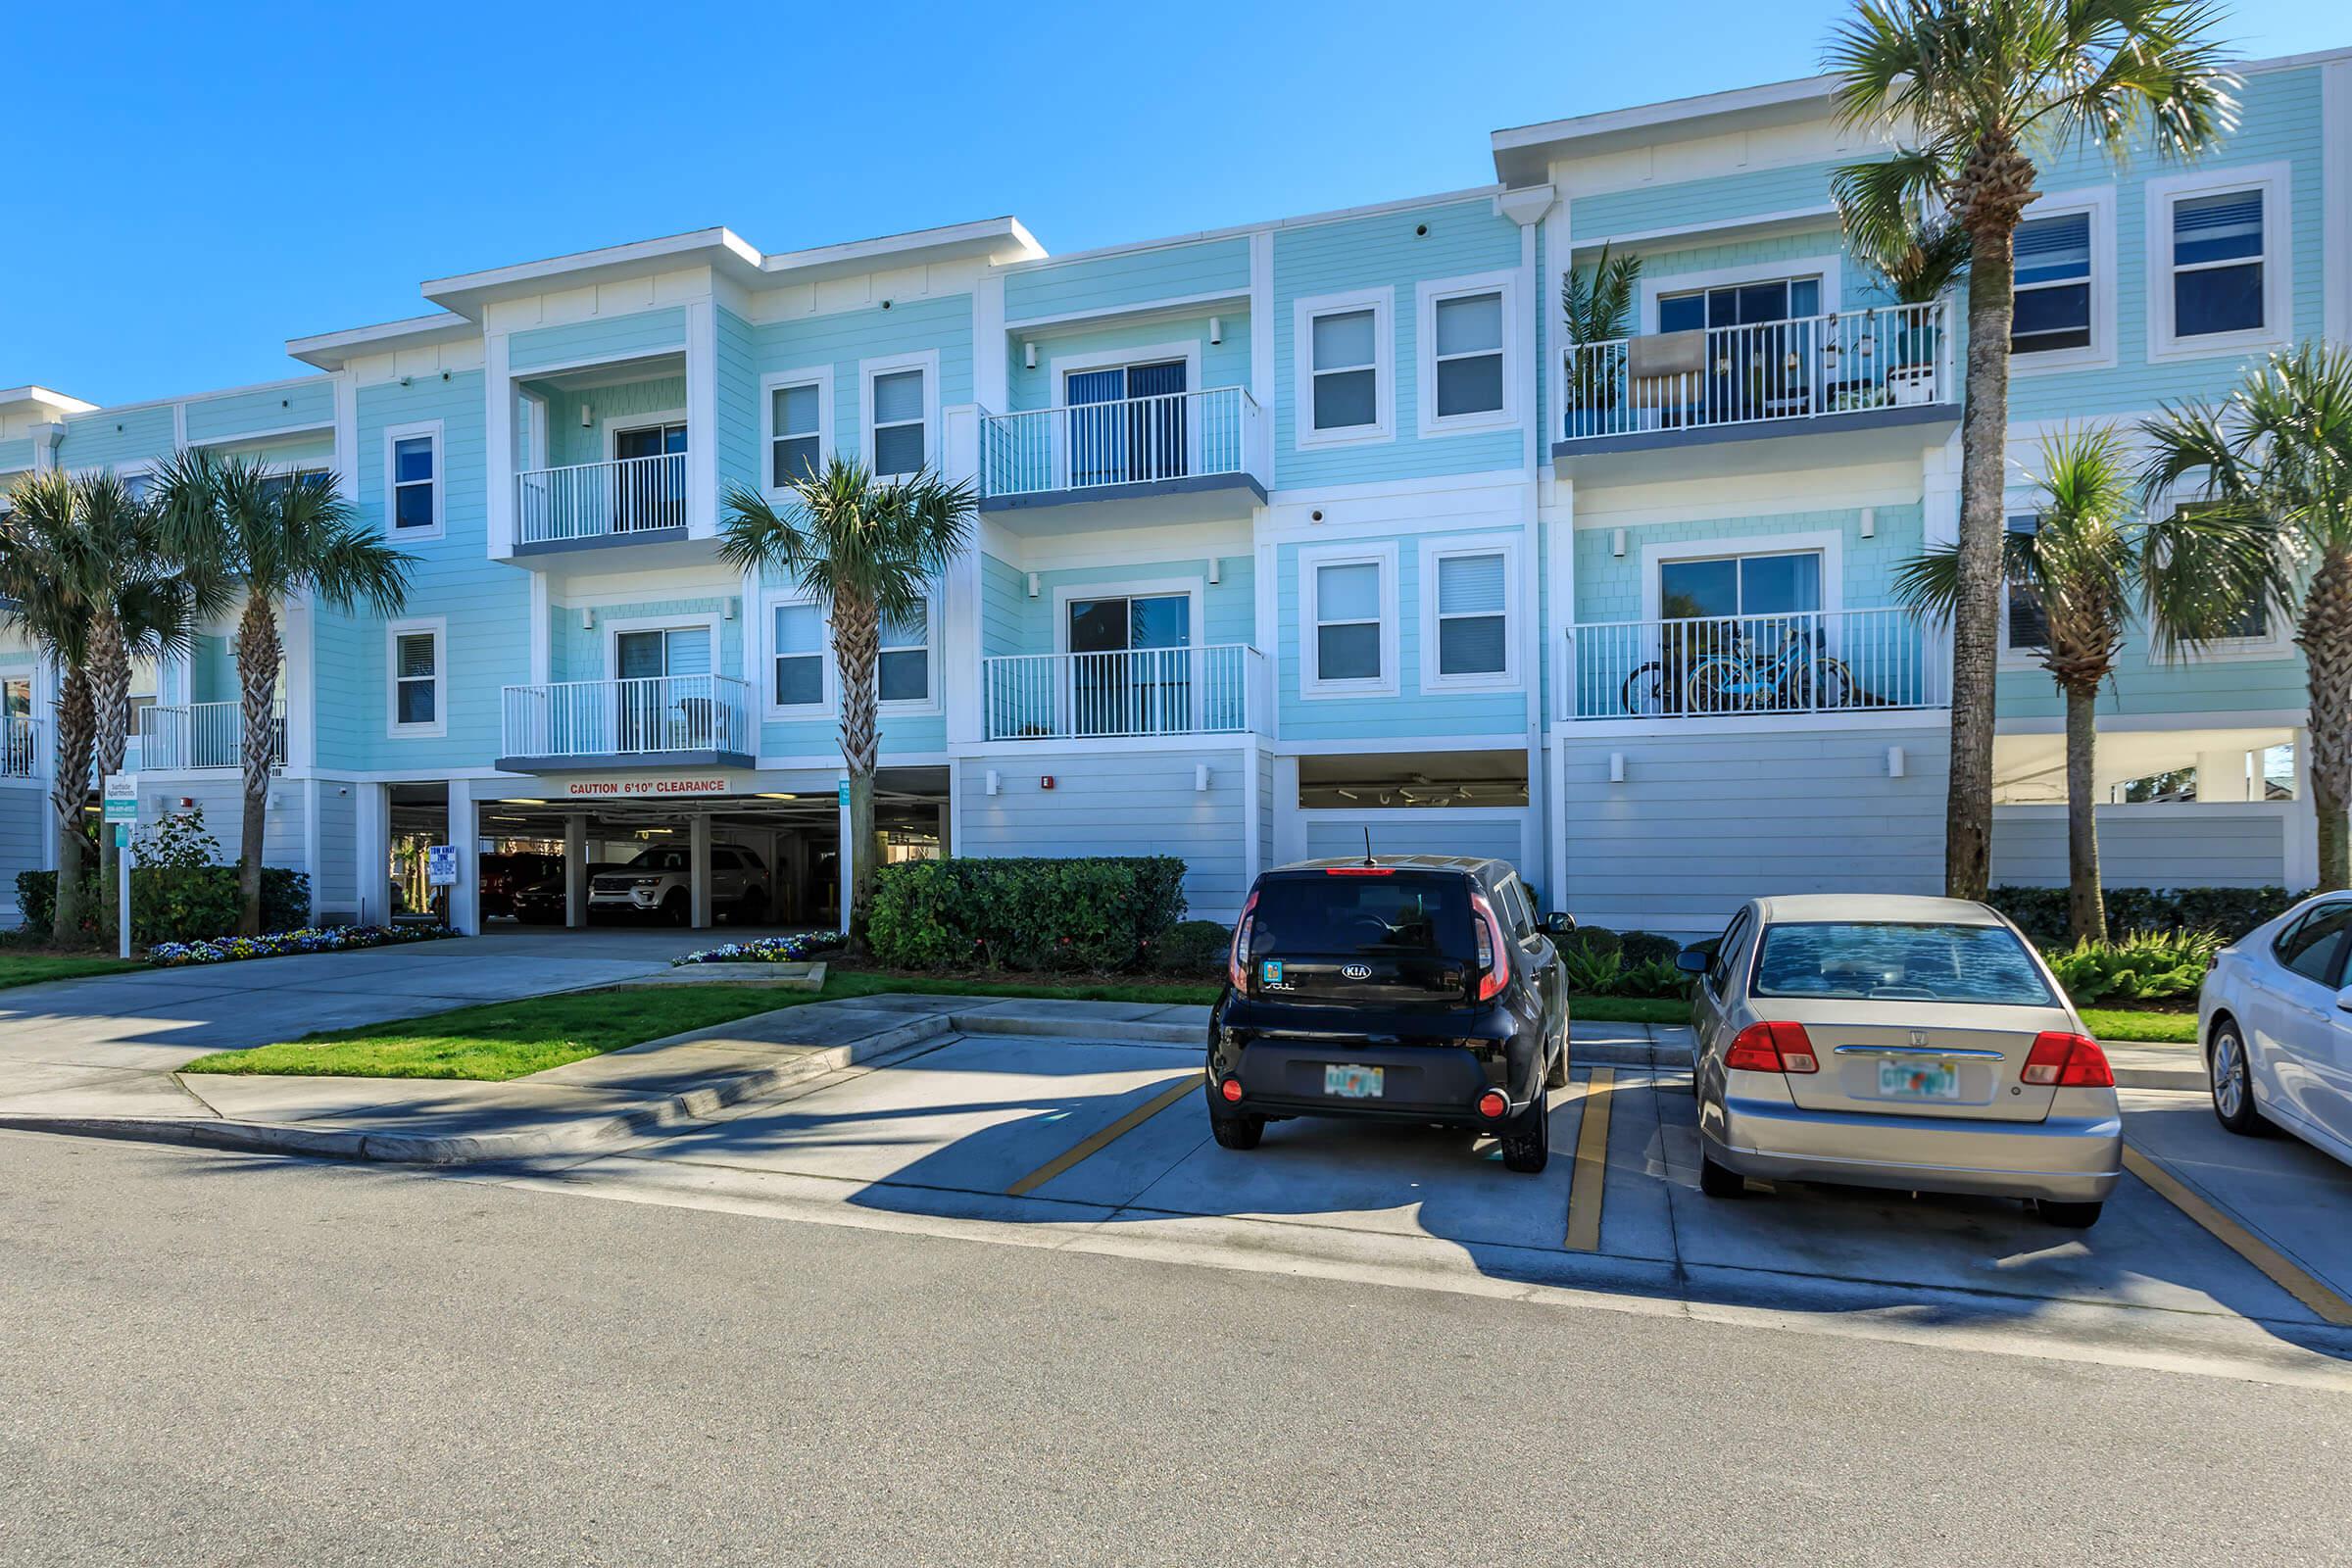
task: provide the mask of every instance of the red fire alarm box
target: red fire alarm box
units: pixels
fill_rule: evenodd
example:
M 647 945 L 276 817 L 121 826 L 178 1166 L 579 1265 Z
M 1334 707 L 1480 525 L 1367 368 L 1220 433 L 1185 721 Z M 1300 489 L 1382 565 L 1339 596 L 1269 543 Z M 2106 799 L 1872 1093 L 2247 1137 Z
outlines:
M 1052 791 L 1055 786 L 1054 775 L 1041 775 L 1040 782 L 1040 789 Z

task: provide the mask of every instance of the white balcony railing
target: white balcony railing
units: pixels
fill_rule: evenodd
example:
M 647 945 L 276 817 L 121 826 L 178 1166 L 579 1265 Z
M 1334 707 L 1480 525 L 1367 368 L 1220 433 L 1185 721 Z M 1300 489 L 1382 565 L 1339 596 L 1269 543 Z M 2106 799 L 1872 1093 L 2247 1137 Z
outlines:
M 687 472 L 685 453 L 666 454 L 523 471 L 515 474 L 517 541 L 526 544 L 555 543 L 629 534 L 649 529 L 682 527 L 686 522 Z
M 1227 387 L 985 416 L 982 420 L 982 494 L 991 497 L 1089 489 L 1204 475 L 1250 473 L 1263 478 L 1263 422 L 1259 407 L 1243 387 Z
M 1692 718 L 1760 713 L 1806 713 L 1944 708 L 1949 688 L 1941 630 L 1897 608 L 1742 616 L 1650 620 L 1577 625 L 1569 629 L 1568 716 L 1573 719 Z
M 139 768 L 162 771 L 191 769 L 233 769 L 242 767 L 243 711 L 238 702 L 210 702 L 184 705 L 155 705 L 139 710 L 138 753 Z M 282 700 L 272 703 L 270 762 L 273 767 L 283 766 L 285 756 L 285 710 Z
M 1936 301 L 1684 333 L 1618 339 L 1571 347 L 1565 353 L 1564 437 L 1570 440 L 1656 431 L 1799 419 L 1886 408 L 1958 401 L 1947 303 Z
M 754 751 L 751 721 L 752 688 L 747 681 L 723 675 L 699 674 L 506 686 L 503 691 L 503 756 L 538 758 L 593 758 L 624 754 L 716 752 L 750 755 Z
M 34 778 L 46 773 L 47 761 L 42 749 L 42 727 L 38 721 L 28 716 L 11 715 L 0 719 L 0 778 Z
M 991 741 L 1250 732 L 1262 722 L 1270 702 L 1267 662 L 1258 651 L 1244 644 L 1205 647 L 988 658 L 982 662 L 985 737 Z

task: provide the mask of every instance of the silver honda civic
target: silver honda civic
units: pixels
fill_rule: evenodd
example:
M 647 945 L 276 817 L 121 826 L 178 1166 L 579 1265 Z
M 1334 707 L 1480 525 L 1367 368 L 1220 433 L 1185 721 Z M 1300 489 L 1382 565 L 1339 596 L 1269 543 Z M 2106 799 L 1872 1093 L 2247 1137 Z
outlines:
M 1684 952 L 1681 966 L 1693 977 L 1694 1081 L 1702 1152 L 1701 1189 L 1712 1198 L 1740 1197 L 1749 1177 L 2029 1199 L 2053 1225 L 2091 1226 L 2121 1175 L 2122 1126 L 2112 1069 L 2044 962 L 2011 923 L 1982 903 L 1924 897 L 1817 895 L 1754 900 L 1737 913 L 1717 942 Z

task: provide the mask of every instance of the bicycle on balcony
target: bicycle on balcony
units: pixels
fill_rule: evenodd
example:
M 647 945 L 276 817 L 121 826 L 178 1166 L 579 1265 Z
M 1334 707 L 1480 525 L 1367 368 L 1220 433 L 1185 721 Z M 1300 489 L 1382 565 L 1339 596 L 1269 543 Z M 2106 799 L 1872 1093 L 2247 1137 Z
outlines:
M 1870 701 L 1845 662 L 1823 651 L 1816 630 L 1809 626 L 1788 627 L 1773 648 L 1760 648 L 1740 625 L 1698 622 L 1671 644 L 1664 657 L 1645 662 L 1627 676 L 1620 690 L 1621 709 L 1629 715 L 1642 716 L 1817 710 L 1850 708 Z

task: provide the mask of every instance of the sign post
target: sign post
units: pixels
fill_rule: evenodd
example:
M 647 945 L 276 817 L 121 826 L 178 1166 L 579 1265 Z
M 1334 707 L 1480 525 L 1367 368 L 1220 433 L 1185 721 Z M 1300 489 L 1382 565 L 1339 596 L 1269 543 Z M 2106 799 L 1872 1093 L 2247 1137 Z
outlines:
M 426 852 L 426 880 L 429 887 L 443 889 L 454 887 L 459 879 L 458 847 L 453 844 L 428 845 Z
M 131 948 L 130 855 L 131 830 L 138 820 L 137 803 L 138 779 L 136 774 L 110 774 L 102 781 L 103 823 L 112 830 L 118 852 L 118 923 L 119 956 L 128 959 Z

